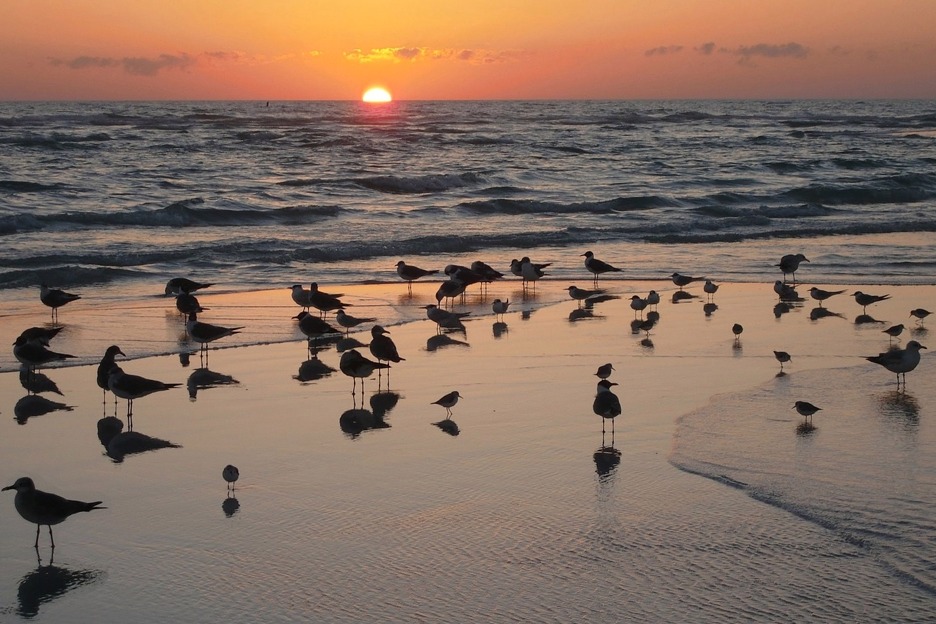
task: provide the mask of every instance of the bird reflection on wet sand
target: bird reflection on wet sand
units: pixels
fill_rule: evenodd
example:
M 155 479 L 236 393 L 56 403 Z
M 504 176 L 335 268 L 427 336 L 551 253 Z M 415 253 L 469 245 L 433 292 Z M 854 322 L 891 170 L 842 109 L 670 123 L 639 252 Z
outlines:
M 298 374 L 293 376 L 293 379 L 302 382 L 306 382 L 315 381 L 327 377 L 337 370 L 316 358 L 310 358 L 303 362 L 299 365 Z
M 507 323 L 500 321 L 501 322 L 496 322 L 492 325 L 492 329 L 493 337 L 496 339 L 503 337 L 509 331 Z
M 876 397 L 881 414 L 887 418 L 889 423 L 907 430 L 917 431 L 919 423 L 920 404 L 916 397 L 902 390 L 891 390 Z
M 45 392 L 49 392 L 63 396 L 63 394 L 53 380 L 43 373 L 36 371 L 30 372 L 26 369 L 21 368 L 19 372 L 19 381 L 24 389 L 33 394 L 37 394 Z
M 239 385 L 239 381 L 231 376 L 212 371 L 207 368 L 200 368 L 193 371 L 188 378 L 186 384 L 190 399 L 194 401 L 196 399 L 198 391 L 225 385 Z
M 369 403 L 372 411 L 376 418 L 383 419 L 395 408 L 402 396 L 401 394 L 387 390 L 387 391 L 378 392 L 370 396 Z
M 432 352 L 442 348 L 453 346 L 462 346 L 467 347 L 471 346 L 467 342 L 455 339 L 445 333 L 439 333 L 427 339 L 426 348 L 427 351 Z
M 14 406 L 14 414 L 16 419 L 19 424 L 26 424 L 29 418 L 44 415 L 56 411 L 72 411 L 74 407 L 61 402 L 57 402 L 35 394 L 30 394 L 19 399 Z
M 101 570 L 73 569 L 54 565 L 52 556 L 48 565 L 43 566 L 40 558 L 38 567 L 22 577 L 17 586 L 17 595 L 18 605 L 15 613 L 22 618 L 33 618 L 38 615 L 41 606 L 63 595 L 72 590 L 97 581 L 103 574 Z M 36 549 L 38 559 L 40 552 Z
M 836 313 L 826 308 L 822 307 L 814 307 L 810 312 L 810 320 L 816 321 L 821 319 L 830 317 L 845 318 L 843 314 Z
M 115 417 L 111 416 L 97 420 L 97 432 L 98 438 L 105 450 L 105 454 L 116 463 L 122 463 L 126 456 L 166 448 L 181 448 L 181 446 L 166 440 L 152 437 L 132 430 L 124 431 L 124 422 Z
M 606 432 L 602 430 L 602 445 L 593 453 L 593 458 L 599 479 L 603 481 L 611 477 L 614 471 L 620 463 L 621 459 L 621 452 L 614 445 L 614 431 L 610 432 L 610 444 L 606 439 Z
M 431 423 L 433 425 L 437 427 L 442 431 L 447 434 L 454 437 L 460 435 L 460 427 L 450 418 L 448 417 L 440 421 Z
M 389 424 L 369 410 L 358 408 L 353 408 L 342 413 L 339 419 L 339 424 L 341 431 L 345 433 L 349 438 L 354 439 L 358 438 L 362 433 L 369 430 L 390 428 Z

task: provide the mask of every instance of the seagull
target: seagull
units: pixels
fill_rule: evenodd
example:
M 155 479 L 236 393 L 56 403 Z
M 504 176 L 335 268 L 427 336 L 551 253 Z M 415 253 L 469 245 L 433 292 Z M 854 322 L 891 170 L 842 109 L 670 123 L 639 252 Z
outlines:
M 343 353 L 340 359 L 339 366 L 342 373 L 353 378 L 355 384 L 353 388 L 352 394 L 354 394 L 356 389 L 356 378 L 362 378 L 362 393 L 364 388 L 363 380 L 371 375 L 373 371 L 379 369 L 390 368 L 390 364 L 385 364 L 369 360 L 363 356 L 354 348 Z
M 507 311 L 510 304 L 509 300 L 495 299 L 492 303 L 492 311 L 495 313 L 496 317 L 502 317 Z
M 350 307 L 350 304 L 346 304 L 340 301 L 341 294 L 330 294 L 319 290 L 316 282 L 311 282 L 308 297 L 308 302 L 310 306 L 319 310 L 327 316 L 327 312 Z
M 533 282 L 534 283 L 542 277 L 546 275 L 544 269 L 552 263 L 540 264 L 533 263 L 528 257 L 523 257 L 520 261 L 520 274 L 525 283 Z
M 695 277 L 683 275 L 675 272 L 670 276 L 675 285 L 681 290 L 686 286 L 691 283 L 697 281 L 701 281 L 707 279 L 704 277 Z
M 819 306 L 822 307 L 822 302 L 831 297 L 845 292 L 845 290 L 831 291 L 827 291 L 820 289 L 816 287 L 812 287 L 809 291 L 811 297 L 819 302 Z
M 57 319 L 57 308 L 58 308 L 81 298 L 80 295 L 69 293 L 62 290 L 49 288 L 46 284 L 41 284 L 40 297 L 41 302 L 52 309 L 52 316 L 53 324 Z
M 923 325 L 923 320 L 931 314 L 931 312 L 922 308 L 918 308 L 910 311 L 910 316 L 915 317 L 918 321 L 919 325 Z
M 598 367 L 597 372 L 594 374 L 603 380 L 608 378 L 614 369 L 611 363 L 607 363 Z
M 581 302 L 586 300 L 591 297 L 603 294 L 607 291 L 601 289 L 588 290 L 586 289 L 581 289 L 574 285 L 570 285 L 567 289 L 570 297 L 575 300 Z
M 208 343 L 218 339 L 238 333 L 244 327 L 224 327 L 201 322 L 197 320 L 197 314 L 193 312 L 189 314 L 186 329 L 190 337 L 201 345 L 201 349 L 207 354 L 208 347 Z
M 291 297 L 294 302 L 305 310 L 310 309 L 309 295 L 309 291 L 303 288 L 301 284 L 295 284 L 290 287 L 291 291 Z
M 371 330 L 372 339 L 369 345 L 369 349 L 371 353 L 379 362 L 384 361 L 398 363 L 405 360 L 405 358 L 400 357 L 396 345 L 388 335 L 389 331 L 379 325 L 374 325 Z
M 703 287 L 704 292 L 708 294 L 711 301 L 714 297 L 714 295 L 717 291 L 719 289 L 719 285 L 717 285 L 713 282 L 707 278 Z
M 602 417 L 602 427 L 604 433 L 604 419 L 610 419 L 612 422 L 612 433 L 614 428 L 614 418 L 622 413 L 620 399 L 611 391 L 611 387 L 619 384 L 603 379 L 597 383 L 597 392 L 593 404 L 593 410 L 595 414 Z
M 886 334 L 890 337 L 889 341 L 894 338 L 898 337 L 902 333 L 905 328 L 904 324 L 898 324 L 881 331 Z
M 802 253 L 784 255 L 777 266 L 780 268 L 783 273 L 784 281 L 787 274 L 792 274 L 794 285 L 795 283 L 795 273 L 801 262 L 810 262 Z
M 49 328 L 45 327 L 31 327 L 25 330 L 19 335 L 18 339 L 21 339 L 25 342 L 30 342 L 39 344 L 46 347 L 50 347 L 50 341 L 65 328 L 62 325 Z
M 438 273 L 438 270 L 426 270 L 413 265 L 407 265 L 402 259 L 396 263 L 396 270 L 399 277 L 408 283 L 408 287 L 411 291 L 412 286 L 412 282 L 426 276 Z
M 182 314 L 186 316 L 193 312 L 200 313 L 204 311 L 205 309 L 201 307 L 199 301 L 195 296 L 188 293 L 181 293 L 176 298 L 176 309 Z
M 822 409 L 806 401 L 796 401 L 793 407 L 800 415 L 804 416 L 806 423 L 818 411 Z
M 925 349 L 927 348 L 915 340 L 911 340 L 907 344 L 905 349 L 895 349 L 884 352 L 876 356 L 866 357 L 867 360 L 885 367 L 889 371 L 897 374 L 898 384 L 898 389 L 900 385 L 901 373 L 903 376 L 903 384 L 906 385 L 906 373 L 914 370 L 920 361 L 920 349 Z
M 478 274 L 482 277 L 482 282 L 489 283 L 504 277 L 504 274 L 494 269 L 489 265 L 481 261 L 476 260 L 471 263 L 470 270 Z
M 780 371 L 783 372 L 783 364 L 791 361 L 791 355 L 784 351 L 777 351 L 773 351 L 776 360 L 780 363 Z
M 229 491 L 234 491 L 234 485 L 239 478 L 239 472 L 238 468 L 228 463 L 222 470 L 222 477 L 227 482 Z
M 292 318 L 299 321 L 299 330 L 306 336 L 311 348 L 312 343 L 318 338 L 327 334 L 338 334 L 341 332 L 332 326 L 326 321 L 305 311 L 301 311 L 299 314 Z
M 54 549 L 55 544 L 51 526 L 62 522 L 75 513 L 91 511 L 97 509 L 107 509 L 100 506 L 103 501 L 87 502 L 66 499 L 58 495 L 37 490 L 32 479 L 28 477 L 20 477 L 12 485 L 5 487 L 0 491 L 16 490 L 14 502 L 15 508 L 22 518 L 28 522 L 37 524 L 36 540 L 33 547 L 38 548 L 39 531 L 42 525 L 48 526 L 51 544 Z
M 133 400 L 155 393 L 181 386 L 181 383 L 166 383 L 136 375 L 125 373 L 122 368 L 115 364 L 111 368 L 108 378 L 108 388 L 118 397 L 127 400 L 128 408 L 128 418 L 132 417 Z
M 338 324 L 346 329 L 346 334 L 353 328 L 365 323 L 371 323 L 377 320 L 374 318 L 358 318 L 346 313 L 344 310 L 340 309 L 336 313 L 336 320 Z
M 439 405 L 445 408 L 447 417 L 450 417 L 452 413 L 451 408 L 455 406 L 460 398 L 462 398 L 458 391 L 453 391 L 438 399 L 430 404 L 434 404 Z
M 197 290 L 207 288 L 214 285 L 213 283 L 199 283 L 186 278 L 177 277 L 169 280 L 165 286 L 165 296 L 184 294 L 189 294 Z
M 98 366 L 96 374 L 96 382 L 99 387 L 103 389 L 106 404 L 106 394 L 109 389 L 109 379 L 112 368 L 115 366 L 115 359 L 117 355 L 126 356 L 117 345 L 110 345 L 106 350 Z M 115 394 L 115 405 L 118 399 Z
M 648 301 L 635 294 L 631 297 L 631 301 L 630 306 L 635 312 L 635 319 L 639 313 L 638 312 L 642 315 L 644 309 L 648 306 Z
M 609 272 L 620 272 L 622 269 L 613 266 L 594 257 L 593 252 L 588 251 L 581 255 L 585 257 L 584 265 L 587 270 L 594 274 L 594 282 L 596 286 L 600 275 Z
M 857 303 L 863 307 L 863 313 L 866 313 L 866 307 L 871 304 L 889 299 L 891 295 L 887 294 L 880 296 L 876 295 L 866 294 L 860 291 L 856 291 L 853 295 Z
M 455 279 L 450 279 L 442 282 L 436 292 L 435 297 L 440 305 L 443 299 L 452 299 L 464 293 L 467 285 L 462 281 Z
M 468 267 L 460 265 L 449 264 L 443 269 L 444 274 L 451 280 L 456 280 L 464 283 L 466 287 L 476 283 L 484 282 L 484 278 L 481 274 Z
M 27 370 L 33 371 L 49 363 L 75 358 L 77 356 L 52 351 L 39 342 L 31 341 L 20 335 L 13 344 L 13 354 L 15 358 L 27 368 Z
M 648 306 L 652 306 L 656 307 L 660 302 L 660 295 L 655 290 L 651 290 L 645 299 Z

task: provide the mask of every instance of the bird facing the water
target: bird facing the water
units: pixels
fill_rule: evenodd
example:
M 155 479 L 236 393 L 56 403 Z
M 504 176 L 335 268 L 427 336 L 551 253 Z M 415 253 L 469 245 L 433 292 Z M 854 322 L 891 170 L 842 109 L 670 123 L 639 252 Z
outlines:
M 593 402 L 593 412 L 602 417 L 602 426 L 604 431 L 604 420 L 609 419 L 612 423 L 612 432 L 614 425 L 614 419 L 623 412 L 619 398 L 610 389 L 618 384 L 605 379 L 598 381 L 596 395 Z
M 103 501 L 87 502 L 66 499 L 58 495 L 37 490 L 32 479 L 28 477 L 20 477 L 12 485 L 5 487 L 0 491 L 12 490 L 16 491 L 14 502 L 15 508 L 22 518 L 28 522 L 37 524 L 36 539 L 33 547 L 37 547 L 41 525 L 48 525 L 51 544 L 54 549 L 55 544 L 51 526 L 62 522 L 75 513 L 91 511 L 97 509 L 107 509 L 100 506 Z
M 790 362 L 792 358 L 787 351 L 773 351 L 775 358 L 780 364 L 780 371 L 783 372 L 783 367 L 784 363 Z
M 920 325 L 923 325 L 923 320 L 931 314 L 931 312 L 925 309 L 921 308 L 917 308 L 910 311 L 910 316 L 915 317 Z
M 787 274 L 792 274 L 794 283 L 795 285 L 795 273 L 801 262 L 810 262 L 802 253 L 784 255 L 777 266 L 780 268 L 783 273 L 784 281 Z

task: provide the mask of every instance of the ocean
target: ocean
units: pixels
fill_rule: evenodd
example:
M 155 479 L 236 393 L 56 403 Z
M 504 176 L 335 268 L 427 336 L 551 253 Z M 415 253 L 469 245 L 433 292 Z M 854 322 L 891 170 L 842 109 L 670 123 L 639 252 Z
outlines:
M 478 258 L 505 272 L 513 256 L 554 263 L 549 277 L 566 280 L 581 272 L 581 255 L 586 249 L 622 268 L 627 279 L 659 279 L 675 271 L 704 273 L 721 280 L 774 281 L 782 254 L 808 251 L 810 281 L 931 283 L 936 267 L 936 189 L 936 103 L 929 101 L 637 101 L 395 102 L 379 106 L 353 102 L 0 102 L 0 302 L 33 299 L 39 283 L 66 289 L 92 287 L 103 296 L 129 297 L 158 292 L 166 280 L 178 275 L 219 283 L 229 290 L 250 290 L 310 281 L 348 283 L 394 279 L 397 259 L 441 269 L 447 263 Z

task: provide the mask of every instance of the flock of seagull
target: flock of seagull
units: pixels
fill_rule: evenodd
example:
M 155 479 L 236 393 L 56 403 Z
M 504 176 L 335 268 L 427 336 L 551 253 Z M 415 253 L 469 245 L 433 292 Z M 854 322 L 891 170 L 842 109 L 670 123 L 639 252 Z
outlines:
M 314 342 L 324 336 L 345 334 L 359 326 L 377 322 L 375 318 L 353 316 L 346 309 L 352 305 L 341 301 L 342 294 L 322 292 L 314 281 L 307 290 L 299 283 L 290 287 L 292 300 L 303 309 L 296 317 L 299 329 L 308 339 L 310 352 L 314 353 Z M 13 344 L 13 353 L 28 375 L 51 363 L 65 361 L 76 356 L 50 350 L 50 342 L 59 332 L 58 309 L 82 297 L 78 295 L 41 285 L 40 301 L 52 309 L 52 326 L 30 328 L 22 332 Z M 38 490 L 30 477 L 22 477 L 2 490 L 15 490 L 14 507 L 26 521 L 37 525 L 35 548 L 38 544 L 41 525 L 48 527 L 53 549 L 52 527 L 74 514 L 101 509 L 102 501 L 86 502 L 72 500 Z M 445 304 L 464 294 L 467 288 L 478 283 L 482 289 L 505 275 L 478 260 L 469 266 L 449 265 L 442 271 L 448 278 L 440 283 L 435 295 L 436 303 L 424 306 L 427 318 L 436 323 L 439 330 L 464 330 L 463 319 L 471 313 L 446 309 Z M 127 417 L 132 426 L 133 400 L 181 386 L 127 373 L 116 362 L 116 357 L 125 355 L 117 344 L 107 348 L 97 368 L 97 384 L 105 392 L 127 401 Z M 201 357 L 207 359 L 208 345 L 215 341 L 238 333 L 244 327 L 225 327 L 198 321 L 198 314 L 204 312 L 194 293 L 214 284 L 197 282 L 186 278 L 172 278 L 165 286 L 165 295 L 175 297 L 177 310 L 187 317 L 186 330 L 191 339 L 200 344 Z M 342 352 L 339 365 L 341 372 L 353 380 L 352 395 L 356 393 L 357 379 L 364 380 L 396 364 L 404 361 L 385 327 L 373 323 L 370 342 L 367 346 L 373 361 L 353 347 Z M 918 367 L 922 345 L 913 339 L 902 349 L 894 348 L 866 359 L 897 375 L 898 388 L 906 386 L 906 374 Z M 599 276 L 622 271 L 587 251 L 583 265 L 593 275 L 593 289 L 583 289 L 571 284 L 567 289 L 570 298 L 582 305 L 616 297 L 599 288 Z M 620 399 L 611 390 L 617 384 L 609 380 L 614 366 L 606 362 L 594 374 L 599 378 L 592 411 L 602 418 L 602 433 L 606 420 L 614 421 L 622 412 Z M 807 259 L 802 253 L 783 256 L 778 265 L 784 276 L 773 285 L 782 307 L 805 300 L 796 292 L 796 272 Z M 631 329 L 649 334 L 659 316 L 654 309 L 661 296 L 652 289 L 646 297 L 633 294 L 630 305 L 636 314 Z M 550 263 L 534 263 L 527 257 L 510 261 L 510 272 L 522 280 L 523 290 L 534 289 L 537 281 L 545 276 Z M 672 301 L 693 297 L 682 289 L 701 280 L 710 305 L 719 286 L 709 279 L 674 273 L 669 277 L 677 288 Z M 455 389 L 432 403 L 446 409 L 446 419 L 434 424 L 453 436 L 458 434 L 457 425 L 451 420 L 452 409 L 462 397 Z M 413 282 L 440 272 L 423 269 L 400 260 L 396 265 L 397 273 L 411 291 Z M 801 427 L 810 430 L 812 416 L 822 408 L 800 399 L 792 407 L 805 418 Z M 852 296 L 866 315 L 867 307 L 891 297 L 855 292 Z M 846 291 L 828 291 L 813 286 L 808 293 L 823 310 L 823 302 Z M 226 465 L 221 474 L 231 493 L 240 473 L 234 465 Z M 491 309 L 497 319 L 508 312 L 509 300 L 493 299 Z M 919 307 L 909 313 L 921 325 L 930 312 Z M 783 365 L 793 358 L 785 351 L 773 351 L 783 373 Z M 884 330 L 892 339 L 900 335 L 905 328 L 901 323 Z M 731 327 L 737 341 L 744 329 L 739 323 Z M 114 417 L 115 423 L 104 423 L 120 432 L 123 423 Z M 334 327 L 326 318 L 331 311 L 339 328 Z M 616 452 L 614 448 L 604 448 L 601 452 Z

